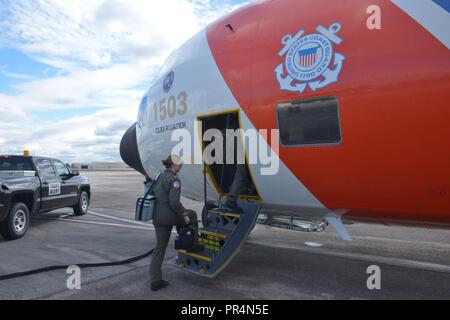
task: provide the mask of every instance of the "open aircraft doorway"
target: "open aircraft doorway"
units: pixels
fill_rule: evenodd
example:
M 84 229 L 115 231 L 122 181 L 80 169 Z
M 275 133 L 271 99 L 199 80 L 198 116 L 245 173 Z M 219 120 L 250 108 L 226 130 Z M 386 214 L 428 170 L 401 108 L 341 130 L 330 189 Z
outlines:
M 236 156 L 237 152 L 237 148 L 243 148 L 244 144 L 244 137 L 240 134 L 234 138 L 233 144 L 234 152 L 234 163 L 227 163 L 227 144 L 230 141 L 226 141 L 226 130 L 234 130 L 242 129 L 239 110 L 232 110 L 225 112 L 212 114 L 196 117 L 201 124 L 201 136 L 203 137 L 206 131 L 212 129 L 216 129 L 222 132 L 224 138 L 223 149 L 223 161 L 220 163 L 206 164 L 206 170 L 212 182 L 214 187 L 221 197 L 225 197 L 230 191 L 237 168 Z M 248 157 L 244 150 L 246 166 L 249 174 L 249 187 L 239 197 L 239 199 L 250 201 L 261 201 L 261 198 L 254 180 L 248 161 Z M 204 141 L 202 145 L 202 152 L 215 140 L 210 141 Z M 214 152 L 211 156 L 215 156 Z

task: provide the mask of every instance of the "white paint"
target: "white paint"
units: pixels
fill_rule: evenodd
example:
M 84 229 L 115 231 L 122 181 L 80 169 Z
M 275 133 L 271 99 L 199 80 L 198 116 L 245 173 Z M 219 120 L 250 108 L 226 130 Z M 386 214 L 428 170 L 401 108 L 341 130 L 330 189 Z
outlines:
M 399 7 L 431 33 L 449 49 L 450 49 L 450 14 L 442 7 L 430 0 L 390 0 Z
M 129 219 L 125 219 L 109 215 L 107 215 L 91 211 L 90 211 L 87 213 L 102 218 L 109 219 L 124 222 L 128 223 L 142 226 L 151 227 L 151 225 L 146 223 L 140 222 L 133 220 Z
M 51 220 L 61 222 L 65 222 L 83 224 L 99 225 L 103 226 L 114 227 L 129 229 L 143 230 L 150 231 L 148 230 L 152 231 L 155 229 L 152 227 L 145 227 L 128 225 L 111 223 L 99 222 L 97 221 L 83 220 L 66 219 L 58 218 L 36 217 L 36 219 L 47 220 Z M 171 232 L 174 233 L 176 232 Z
M 188 93 L 188 111 L 184 117 L 178 116 L 169 120 L 154 122 L 154 117 L 151 115 L 149 127 L 137 128 L 137 135 L 140 157 L 146 171 L 153 176 L 162 169 L 161 160 L 167 157 L 179 142 L 171 141 L 171 130 L 157 135 L 154 130 L 161 126 L 185 122 L 186 128 L 194 138 L 192 142 L 197 150 L 201 150 L 200 145 L 200 140 L 197 134 L 198 130 L 195 120 L 197 116 L 213 112 L 220 112 L 230 109 L 239 109 L 238 104 L 228 90 L 224 81 L 213 58 L 207 41 L 206 32 L 202 31 L 188 42 L 172 54 L 161 70 L 147 94 L 150 109 L 153 102 L 184 91 Z M 203 184 L 202 165 L 185 165 L 180 175 L 183 190 L 188 189 L 190 193 L 200 196 L 203 194 Z M 169 93 L 163 93 L 163 83 L 165 75 L 171 71 L 175 71 L 175 80 Z M 208 177 L 208 194 L 214 198 L 218 197 L 210 179 Z M 194 157 L 194 153 L 188 156 Z
M 14 171 L 0 171 L 0 177 L 8 178 L 27 177 L 33 177 L 37 174 L 36 173 L 35 171 L 23 171 L 18 170 Z
M 279 173 L 275 176 L 267 176 L 256 174 L 252 175 L 265 204 L 275 204 L 301 207 L 307 209 L 319 209 L 319 211 L 326 210 L 325 206 L 304 186 L 282 161 L 278 157 L 279 165 Z M 243 111 L 241 117 L 242 125 L 244 130 L 255 129 L 255 128 L 250 120 Z M 261 168 L 261 164 L 254 164 L 249 166 L 253 174 L 260 172 Z M 263 148 L 270 148 L 264 138 L 260 136 L 259 139 L 262 143 Z
M 57 183 L 49 183 L 49 196 L 55 196 L 60 194 L 61 192 L 61 187 L 59 182 Z
M 184 91 L 188 92 L 188 113 L 182 117 L 176 117 L 171 120 L 161 121 L 154 123 L 154 114 L 150 113 L 150 124 L 137 129 L 137 138 L 140 157 L 146 171 L 152 176 L 163 169 L 161 165 L 161 160 L 167 157 L 178 143 L 171 141 L 171 132 L 156 134 L 155 129 L 161 126 L 175 124 L 181 122 L 186 122 L 186 128 L 193 135 L 198 133 L 198 129 L 194 121 L 197 116 L 230 110 L 240 109 L 242 125 L 244 130 L 255 129 L 253 124 L 242 110 L 223 78 L 210 50 L 205 31 L 202 31 L 187 43 L 172 54 L 154 82 L 147 94 L 148 103 L 147 108 L 152 108 L 154 103 L 171 95 Z M 274 176 L 264 176 L 259 174 L 263 168 L 258 164 L 250 166 L 256 184 L 264 204 L 287 205 L 314 211 L 322 215 L 328 211 L 325 207 L 298 179 L 279 158 L 273 150 L 279 163 L 279 173 Z M 192 195 L 203 196 L 203 182 L 202 165 L 186 165 L 180 173 L 182 188 Z M 169 93 L 163 93 L 163 83 L 165 76 L 171 71 L 175 71 L 175 80 Z M 217 199 L 218 195 L 208 176 L 207 190 L 209 199 Z M 271 150 L 265 139 L 259 135 L 264 150 Z M 200 140 L 197 135 L 193 142 L 200 151 Z M 144 119 L 139 119 L 139 123 L 145 123 Z
M 324 245 L 320 243 L 310 242 L 305 242 L 305 245 L 309 247 L 316 248 L 322 247 Z

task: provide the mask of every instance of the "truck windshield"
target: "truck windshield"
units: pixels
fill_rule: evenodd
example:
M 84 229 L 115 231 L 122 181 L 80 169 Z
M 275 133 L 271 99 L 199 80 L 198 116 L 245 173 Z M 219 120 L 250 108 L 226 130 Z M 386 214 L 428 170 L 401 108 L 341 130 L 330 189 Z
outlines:
M 34 171 L 31 161 L 31 159 L 27 158 L 8 157 L 4 156 L 0 156 L 0 171 Z

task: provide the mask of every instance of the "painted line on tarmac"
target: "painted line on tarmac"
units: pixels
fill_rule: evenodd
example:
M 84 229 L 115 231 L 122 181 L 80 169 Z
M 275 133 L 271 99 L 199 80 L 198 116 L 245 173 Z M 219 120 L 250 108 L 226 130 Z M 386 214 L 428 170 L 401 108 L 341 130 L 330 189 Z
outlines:
M 154 228 L 150 227 L 138 226 L 126 225 L 122 224 L 110 223 L 102 222 L 87 220 L 76 220 L 72 219 L 56 218 L 39 217 L 35 219 L 48 220 L 50 220 L 62 222 L 68 222 L 73 223 L 86 224 L 99 225 L 116 227 L 132 229 L 145 230 L 149 231 L 154 231 Z
M 450 244 L 435 242 L 430 241 L 412 240 L 401 239 L 391 238 L 386 238 L 371 236 L 352 236 L 353 239 L 365 240 L 369 240 L 389 242 L 393 242 L 409 244 L 424 245 L 434 247 L 439 247 L 447 249 L 450 249 Z
M 120 221 L 138 225 L 146 227 L 150 230 L 155 230 L 155 228 L 151 225 L 147 223 L 135 221 L 135 220 L 120 218 L 114 216 L 110 216 L 91 211 L 88 211 L 88 213 L 93 215 L 96 216 L 108 219 Z M 176 231 L 172 231 L 173 234 L 177 234 L 177 232 Z
M 88 211 L 88 215 L 89 214 L 100 217 L 118 221 L 124 222 L 137 225 L 144 226 L 148 227 L 153 228 L 152 226 L 146 223 L 140 222 L 134 220 L 121 218 L 113 216 L 107 215 L 92 211 Z
M 367 262 L 374 263 L 374 262 L 393 266 L 417 269 L 428 271 L 446 273 L 450 273 L 450 266 L 425 262 L 405 259 L 393 258 L 369 255 L 355 253 L 331 251 L 326 249 L 318 248 L 315 249 L 306 247 L 301 247 L 289 245 L 273 243 L 264 241 L 253 241 L 247 240 L 246 244 L 253 246 L 263 247 L 275 249 L 288 249 L 306 253 L 346 259 L 350 259 Z
M 445 248 L 446 249 L 450 249 L 450 244 L 433 241 L 412 240 L 393 238 L 384 237 L 370 236 L 361 236 L 352 234 L 351 236 L 353 240 L 370 240 L 384 242 L 394 242 L 408 244 L 417 244 L 429 246 Z M 266 225 L 257 224 L 256 227 L 264 227 L 264 229 L 272 231 L 281 230 L 278 228 Z M 294 234 L 298 234 L 301 232 L 295 230 L 283 229 L 283 232 Z M 324 234 L 323 232 L 317 234 Z M 321 240 L 324 241 L 326 240 Z
M 450 266 L 405 259 L 393 258 L 345 252 L 340 252 L 319 248 L 302 247 L 263 241 L 246 240 L 246 244 L 253 246 L 263 247 L 275 249 L 284 249 L 293 250 L 305 253 L 339 258 L 350 259 L 372 263 L 376 262 L 377 263 L 400 267 L 413 268 L 428 271 L 446 273 L 450 273 Z M 83 224 L 99 225 L 113 227 L 151 231 L 154 231 L 154 228 L 150 226 L 136 226 L 112 223 L 108 223 L 88 220 L 79 220 L 59 218 L 39 217 L 35 219 L 52 220 L 62 222 L 67 222 Z M 172 231 L 172 233 L 176 233 L 176 231 Z
M 39 217 L 36 219 L 53 220 L 63 222 L 83 223 L 86 224 L 99 225 L 116 227 L 132 229 L 144 230 L 155 231 L 154 227 L 150 225 L 143 224 L 139 226 L 127 225 L 123 224 L 109 223 L 96 221 L 88 220 L 78 220 L 66 218 L 59 218 L 43 217 Z M 171 233 L 174 234 L 178 234 L 175 230 Z M 108 218 L 116 220 L 107 216 L 105 216 Z M 126 219 L 122 219 L 120 220 L 124 220 Z

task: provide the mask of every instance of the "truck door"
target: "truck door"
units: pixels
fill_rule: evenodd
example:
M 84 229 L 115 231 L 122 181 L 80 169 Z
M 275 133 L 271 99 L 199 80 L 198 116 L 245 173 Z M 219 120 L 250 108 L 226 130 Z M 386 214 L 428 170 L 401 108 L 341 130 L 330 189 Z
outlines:
M 57 160 L 52 160 L 52 163 L 56 172 L 56 174 L 59 179 L 61 187 L 60 207 L 65 207 L 72 206 L 76 204 L 78 200 L 78 177 L 71 176 L 69 169 L 61 162 Z
M 40 211 L 50 211 L 57 208 L 60 200 L 59 199 L 61 192 L 61 187 L 59 179 L 56 174 L 50 160 L 46 159 L 40 159 L 40 158 L 36 160 L 36 164 L 39 172 L 39 176 L 41 180 L 41 204 Z

